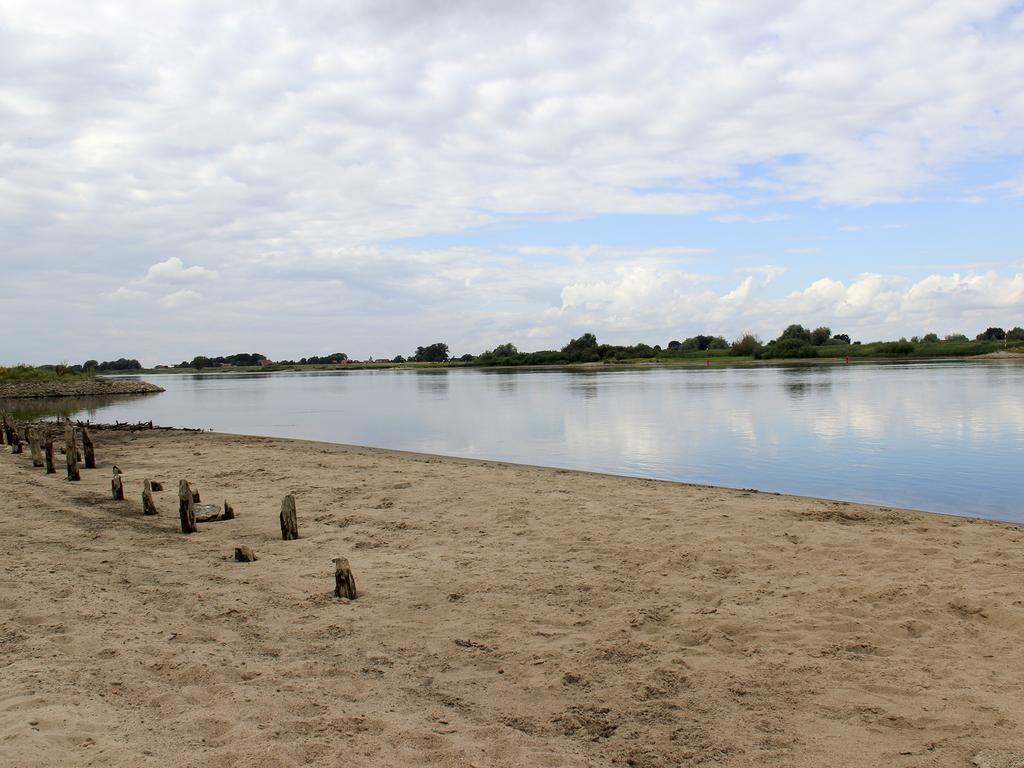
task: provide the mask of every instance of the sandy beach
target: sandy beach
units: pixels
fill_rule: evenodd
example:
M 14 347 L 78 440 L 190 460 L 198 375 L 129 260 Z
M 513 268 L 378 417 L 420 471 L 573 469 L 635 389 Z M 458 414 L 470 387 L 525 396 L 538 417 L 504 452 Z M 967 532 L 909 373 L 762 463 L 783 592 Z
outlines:
M 0 544 L 0 764 L 7 766 L 650 766 L 1010 766 L 1024 743 L 1024 528 L 1008 524 L 811 499 L 296 441 L 205 433 L 96 431 L 98 465 L 75 484 L 32 467 L 29 455 L 0 454 L 0 488 L 6 512 Z M 191 537 L 179 533 L 176 491 L 179 478 L 192 480 L 206 502 L 232 501 L 238 519 L 205 524 Z M 333 557 L 348 557 L 361 594 L 352 603 L 333 597 Z M 281 541 L 277 512 L 287 492 L 297 499 L 300 540 Z M 141 516 L 142 479 L 162 480 L 158 517 Z M 126 502 L 111 500 L 110 477 L 114 463 L 125 472 Z M 234 547 L 252 547 L 256 563 L 233 562 Z

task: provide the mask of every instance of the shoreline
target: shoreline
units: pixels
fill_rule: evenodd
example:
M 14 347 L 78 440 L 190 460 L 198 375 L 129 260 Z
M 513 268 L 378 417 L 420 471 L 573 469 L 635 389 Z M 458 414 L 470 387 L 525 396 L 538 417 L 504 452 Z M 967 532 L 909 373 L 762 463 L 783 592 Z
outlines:
M 98 470 L 83 470 L 80 484 L 32 468 L 28 455 L 0 454 L 0 485 L 19 524 L 0 540 L 0 640 L 7 665 L 0 721 L 0 762 L 25 767 L 98 761 L 108 765 L 292 764 L 554 766 L 875 766 L 966 766 L 978 752 L 1021 752 L 1024 673 L 1021 530 L 1016 524 L 767 493 L 317 442 L 211 433 L 96 430 Z M 199 525 L 199 534 L 178 532 L 176 479 L 193 481 L 206 502 L 231 501 L 238 519 Z M 351 603 L 333 598 L 333 557 L 348 557 L 361 594 Z M 300 539 L 281 542 L 277 512 L 285 493 L 296 497 Z M 142 517 L 139 490 L 143 477 L 164 481 L 157 517 Z M 124 470 L 127 502 L 110 499 L 111 465 Z M 251 546 L 259 560 L 236 564 L 230 555 L 237 546 Z
M 201 369 L 187 368 L 149 369 L 115 372 L 102 375 L 114 377 L 184 375 L 211 375 L 297 373 L 324 373 L 344 371 L 363 371 L 388 370 L 411 371 L 464 370 L 492 371 L 533 370 L 562 370 L 605 371 L 639 369 L 703 369 L 709 359 L 713 368 L 731 367 L 747 368 L 825 365 L 888 364 L 988 361 L 996 360 L 1024 362 L 1024 352 L 1011 350 L 968 355 L 922 356 L 851 356 L 848 364 L 842 356 L 826 356 L 811 358 L 769 359 L 764 360 L 725 358 L 715 356 L 683 359 L 676 361 L 639 361 L 510 365 L 475 365 L 471 363 L 359 363 L 331 365 L 290 366 L 283 368 L 251 366 Z

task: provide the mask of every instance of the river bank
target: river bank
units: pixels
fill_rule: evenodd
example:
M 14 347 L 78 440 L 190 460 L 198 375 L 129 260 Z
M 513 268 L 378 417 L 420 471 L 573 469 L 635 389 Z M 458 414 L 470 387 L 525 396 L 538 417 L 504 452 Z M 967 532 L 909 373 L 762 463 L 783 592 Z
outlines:
M 74 484 L 32 468 L 28 456 L 0 455 L 0 489 L 17 521 L 0 540 L 3 566 L 0 611 L 5 684 L 0 709 L 0 762 L 14 766 L 99 763 L 106 765 L 277 765 L 678 766 L 965 766 L 981 750 L 1021 750 L 1024 607 L 1021 597 L 1024 532 L 1020 526 L 828 501 L 298 441 L 204 433 L 94 432 L 99 466 Z M 190 478 L 207 502 L 232 501 L 238 519 L 202 525 L 192 537 L 178 533 L 176 480 Z M 354 603 L 334 599 L 332 557 L 349 558 L 361 593 Z M 286 492 L 297 497 L 300 540 L 281 542 L 277 511 Z M 163 480 L 155 519 L 140 516 L 141 479 Z M 128 502 L 110 500 L 111 464 L 124 470 Z M 243 544 L 256 551 L 257 563 L 233 563 L 232 551 Z
M 41 380 L 0 380 L 0 400 L 101 396 L 131 394 L 145 394 L 163 392 L 163 388 L 149 382 L 127 379 L 113 379 L 91 376 L 74 378 Z

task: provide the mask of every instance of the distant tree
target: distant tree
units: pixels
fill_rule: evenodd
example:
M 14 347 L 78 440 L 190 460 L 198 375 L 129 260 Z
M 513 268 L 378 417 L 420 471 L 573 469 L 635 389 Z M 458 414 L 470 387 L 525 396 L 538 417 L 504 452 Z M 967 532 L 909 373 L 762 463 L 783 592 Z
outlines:
M 134 359 L 121 358 L 111 361 L 105 361 L 97 364 L 96 371 L 100 372 L 131 370 L 140 370 L 142 367 L 138 360 Z
M 985 332 L 977 335 L 976 340 L 981 341 L 1000 341 L 1005 340 L 1006 336 L 1004 329 L 997 327 L 988 327 Z
M 752 333 L 746 333 L 733 343 L 731 348 L 732 354 L 742 356 L 753 356 L 759 353 L 764 347 L 758 337 Z
M 464 362 L 472 362 L 475 358 L 475 356 L 469 353 L 466 353 L 459 357 L 459 361 Z
M 87 360 L 81 366 L 83 371 L 95 371 L 98 367 L 99 363 L 95 360 Z
M 1012 329 L 1006 333 L 1006 339 L 1013 341 L 1020 341 L 1024 340 L 1024 328 L 1017 326 Z
M 947 334 L 944 338 L 944 342 L 965 342 L 969 340 L 967 336 L 963 334 L 957 333 Z
M 501 344 L 495 347 L 489 354 L 495 357 L 509 357 L 517 355 L 518 351 L 515 345 L 510 342 L 509 343 Z
M 677 340 L 670 340 L 667 346 L 667 350 L 675 352 L 680 350 L 682 346 L 681 342 Z
M 847 334 L 843 333 L 841 334 L 837 334 L 832 337 L 831 341 L 836 344 L 851 344 L 851 337 Z
M 607 355 L 608 349 L 602 349 L 593 333 L 586 333 L 573 339 L 561 349 L 561 354 L 553 362 L 585 363 L 600 361 L 603 352 Z
M 921 337 L 921 341 L 925 343 L 939 343 L 939 337 L 935 332 L 925 333 L 923 337 Z
M 831 329 L 827 327 L 820 327 L 815 329 L 811 333 L 811 343 L 816 346 L 821 346 L 827 343 L 832 336 Z
M 195 356 L 188 366 L 200 370 L 214 366 L 214 361 L 205 356 Z
M 705 351 L 709 349 L 724 349 L 730 346 L 721 336 L 713 336 L 700 334 L 696 336 L 687 338 L 680 346 L 680 351 Z
M 402 363 L 406 362 L 406 358 L 402 355 L 398 355 L 393 358 L 391 362 L 396 363 Z
M 811 331 L 798 324 L 791 324 L 783 331 L 778 340 L 779 341 L 786 339 L 795 339 L 810 344 L 812 343 L 812 336 Z
M 791 336 L 789 337 L 781 338 L 766 346 L 759 356 L 763 358 L 787 359 L 794 358 L 804 358 L 817 357 L 819 351 L 810 342 L 801 338 Z
M 447 344 L 439 342 L 425 347 L 421 346 L 416 349 L 413 360 L 417 362 L 446 362 L 449 358 L 449 349 Z
M 595 335 L 591 333 L 586 333 L 581 336 L 572 340 L 562 348 L 562 352 L 568 354 L 586 353 L 595 350 L 599 346 Z

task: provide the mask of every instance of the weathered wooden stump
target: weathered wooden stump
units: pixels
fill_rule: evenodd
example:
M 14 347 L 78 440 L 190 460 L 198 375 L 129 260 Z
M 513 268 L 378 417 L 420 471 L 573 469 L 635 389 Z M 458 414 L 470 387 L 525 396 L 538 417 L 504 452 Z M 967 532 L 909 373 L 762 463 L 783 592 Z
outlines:
M 289 494 L 284 497 L 282 501 L 280 516 L 280 523 L 283 540 L 293 540 L 298 539 L 297 515 L 295 501 L 294 497 Z
M 86 425 L 80 425 L 82 436 L 82 440 L 84 451 L 84 464 L 86 469 L 95 469 L 96 465 L 95 460 L 94 445 Z
M 221 520 L 230 520 L 235 518 L 235 513 L 232 505 L 225 499 Z
M 118 465 L 113 465 L 112 468 L 112 474 L 115 475 L 120 475 L 124 473 L 116 466 Z
M 65 453 L 68 481 L 80 481 L 80 475 L 78 466 L 77 449 L 75 439 L 75 431 L 74 427 L 69 421 L 65 421 Z
M 2 416 L 2 423 L 3 433 L 7 443 L 12 449 L 12 453 L 21 453 L 21 442 L 14 425 L 5 412 Z
M 189 534 L 197 532 L 195 517 L 195 511 L 193 494 L 191 489 L 187 480 L 182 479 L 179 483 L 179 511 L 182 533 Z
M 355 581 L 350 566 L 349 562 L 345 557 L 334 558 L 335 570 L 335 589 L 334 593 L 336 597 L 354 600 L 357 598 L 357 593 Z
M 257 560 L 257 558 L 251 548 L 247 546 L 236 547 L 234 554 L 234 559 L 239 562 L 253 562 Z
M 123 481 L 122 483 L 121 475 L 117 474 L 112 476 L 111 487 L 112 496 L 115 501 L 120 501 L 124 500 Z
M 193 502 L 197 504 L 201 502 L 201 498 L 198 489 L 193 488 L 191 492 L 192 496 Z
M 36 427 L 31 427 L 28 431 L 28 440 L 30 447 L 33 467 L 44 467 L 44 457 L 42 447 L 42 440 L 40 430 Z
M 151 483 L 148 479 L 144 481 L 142 494 L 143 514 L 148 516 L 159 514 L 152 495 L 152 487 Z M 117 475 L 114 479 L 119 480 L 121 476 Z
M 46 473 L 48 474 L 52 474 L 56 473 L 54 462 L 54 452 L 53 439 L 47 435 L 44 446 Z

